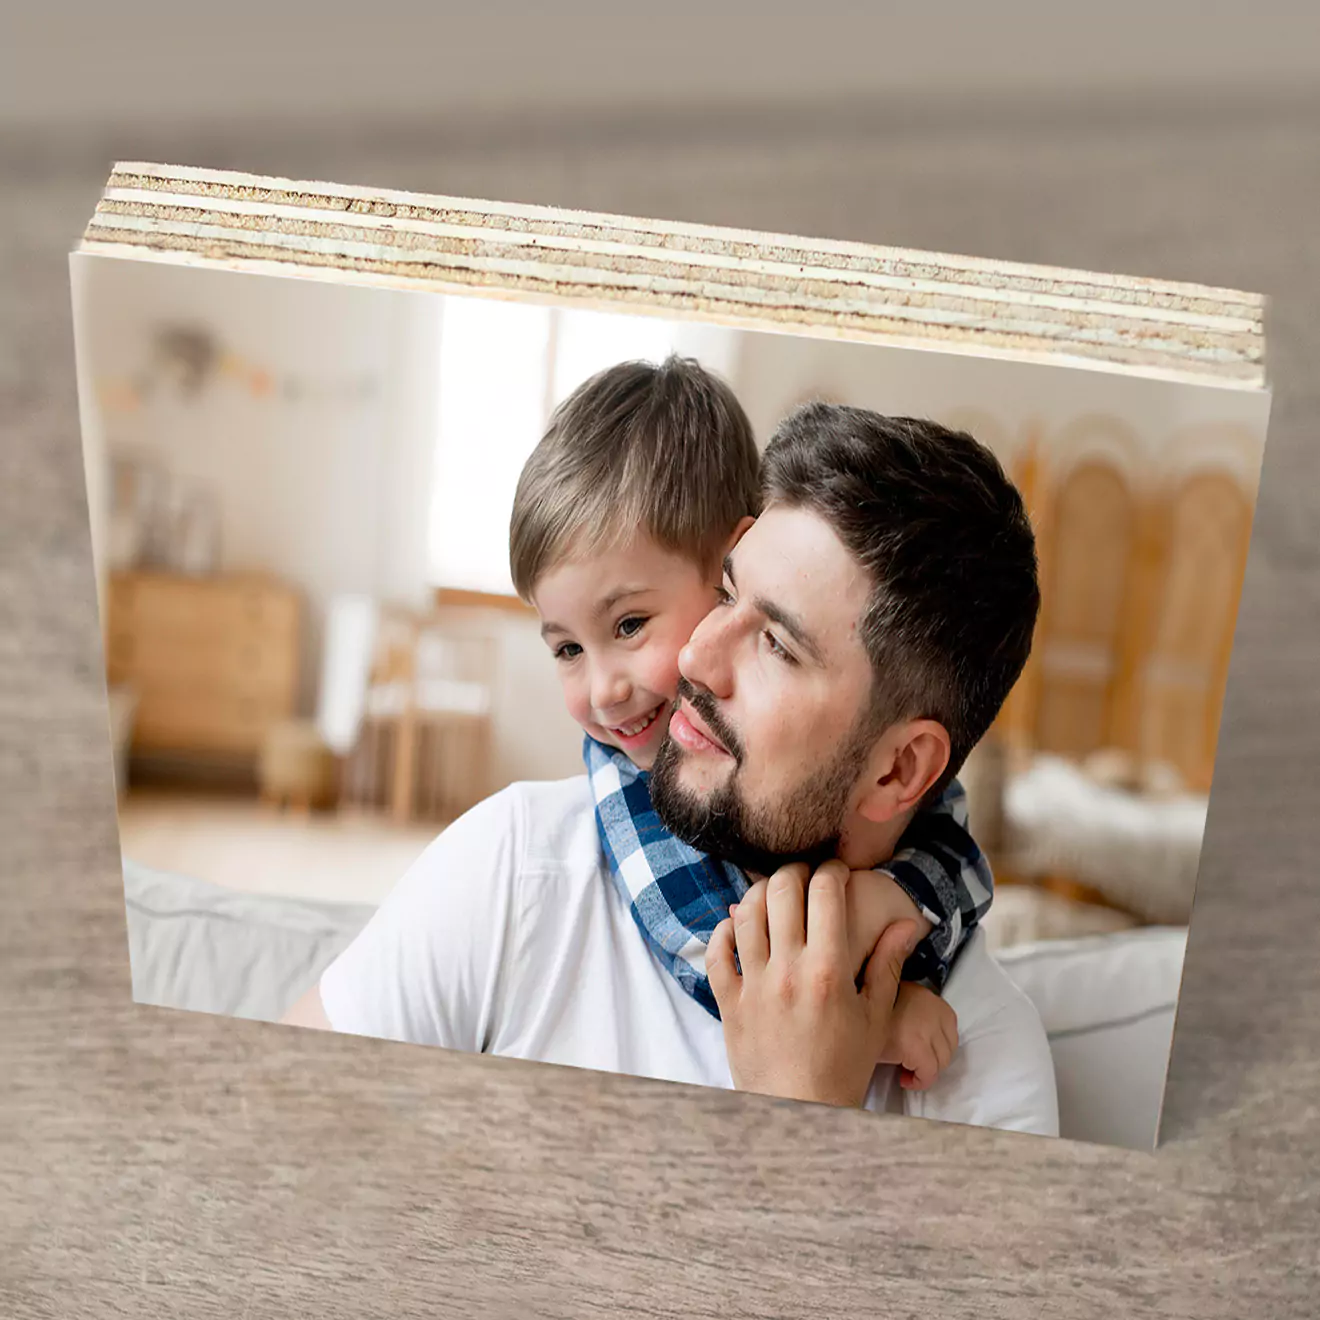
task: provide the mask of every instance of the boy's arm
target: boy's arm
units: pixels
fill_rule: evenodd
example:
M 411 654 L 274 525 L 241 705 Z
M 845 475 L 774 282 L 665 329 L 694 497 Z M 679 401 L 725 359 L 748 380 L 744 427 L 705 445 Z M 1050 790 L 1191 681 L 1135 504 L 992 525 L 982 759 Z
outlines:
M 933 806 L 917 814 L 900 840 L 896 854 L 882 870 L 854 873 L 848 885 L 851 948 L 856 962 L 860 962 L 887 924 L 916 918 L 921 941 L 905 965 L 899 994 L 881 1062 L 901 1066 L 900 1084 L 906 1089 L 927 1090 L 948 1068 L 958 1045 L 957 1015 L 936 993 L 945 983 L 954 960 L 976 928 L 990 904 L 994 883 L 989 867 L 967 828 L 966 797 L 955 779 Z
M 911 921 L 917 924 L 917 940 L 925 940 L 934 928 L 933 924 L 903 888 L 885 871 L 851 872 L 846 888 L 848 939 L 854 975 L 858 975 L 884 929 L 900 921 Z
M 881 868 L 904 890 L 931 923 L 932 929 L 916 948 L 904 970 L 904 980 L 927 981 L 937 988 L 942 988 L 956 959 L 988 910 L 993 898 L 993 875 L 988 862 L 968 830 L 966 795 L 955 778 L 933 805 L 917 813 L 901 837 L 893 857 Z
M 956 1013 L 934 992 L 905 977 L 896 1001 L 880 1063 L 898 1065 L 902 1069 L 899 1081 L 904 1089 L 926 1090 L 947 1069 L 959 1043 Z M 847 887 L 849 945 L 855 974 L 883 931 L 898 921 L 915 921 L 919 940 L 928 936 L 933 927 L 910 896 L 887 873 L 871 871 L 851 873 Z

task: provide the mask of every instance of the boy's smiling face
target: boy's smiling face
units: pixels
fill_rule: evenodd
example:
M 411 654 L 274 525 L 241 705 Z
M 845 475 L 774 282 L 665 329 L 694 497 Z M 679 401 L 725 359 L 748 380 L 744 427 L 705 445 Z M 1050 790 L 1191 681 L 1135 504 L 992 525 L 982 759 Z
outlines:
M 554 656 L 569 713 L 594 739 L 622 750 L 640 769 L 649 770 L 667 730 L 678 681 L 678 654 L 716 602 L 716 582 L 688 558 L 665 550 L 642 532 L 630 543 L 557 564 L 539 579 L 531 599 L 542 620 L 541 635 Z

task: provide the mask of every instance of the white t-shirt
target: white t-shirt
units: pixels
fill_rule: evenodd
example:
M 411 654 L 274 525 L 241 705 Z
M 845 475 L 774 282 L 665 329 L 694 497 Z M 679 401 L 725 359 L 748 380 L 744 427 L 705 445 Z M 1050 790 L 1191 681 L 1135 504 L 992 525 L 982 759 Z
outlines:
M 415 862 L 357 938 L 323 974 L 319 990 L 329 1024 L 343 1032 L 710 1086 L 732 1087 L 721 1024 L 683 991 L 650 951 L 608 872 L 599 841 L 586 776 L 556 782 L 515 784 L 478 805 L 445 830 Z M 978 931 L 956 962 L 943 995 L 958 1016 L 960 1046 L 953 1063 L 928 1092 L 903 1092 L 892 1066 L 877 1069 L 867 1107 L 963 1123 L 1057 1135 L 1057 1104 L 1050 1050 L 1036 1010 L 989 955 Z

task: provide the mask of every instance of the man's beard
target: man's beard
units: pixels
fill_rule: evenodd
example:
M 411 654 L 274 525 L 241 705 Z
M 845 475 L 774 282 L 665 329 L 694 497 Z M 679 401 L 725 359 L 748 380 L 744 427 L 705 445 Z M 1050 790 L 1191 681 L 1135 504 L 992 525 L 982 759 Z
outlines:
M 735 766 L 724 782 L 704 798 L 679 784 L 679 770 L 686 754 L 669 732 L 658 750 L 650 776 L 651 800 L 665 828 L 689 845 L 757 875 L 769 875 L 790 862 L 805 861 L 813 868 L 837 855 L 851 791 L 859 775 L 861 759 L 872 737 L 871 721 L 864 718 L 834 756 L 801 783 L 789 787 L 777 802 L 752 808 L 737 789 L 744 754 L 740 739 L 724 722 L 710 694 L 680 679 L 679 691 L 731 755 Z

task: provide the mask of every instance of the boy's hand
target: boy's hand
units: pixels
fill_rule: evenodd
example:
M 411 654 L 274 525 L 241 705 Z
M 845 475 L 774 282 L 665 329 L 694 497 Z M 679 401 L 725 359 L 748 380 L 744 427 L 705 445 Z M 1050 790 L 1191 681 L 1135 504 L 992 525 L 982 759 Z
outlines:
M 706 968 L 721 1015 L 732 1077 L 737 1088 L 797 1099 L 857 1107 L 862 1105 L 887 1038 L 903 965 L 918 937 L 915 922 L 890 924 L 874 945 L 859 989 L 849 955 L 845 887 L 849 872 L 841 861 L 826 862 L 811 878 L 806 864 L 790 865 L 754 885 L 736 907 L 734 917 L 719 923 L 707 947 Z
M 905 1089 L 923 1091 L 929 1089 L 951 1061 L 958 1045 L 957 1016 L 941 997 L 925 987 L 905 981 L 900 985 L 887 1039 L 879 1062 L 901 1066 L 900 1085 Z

